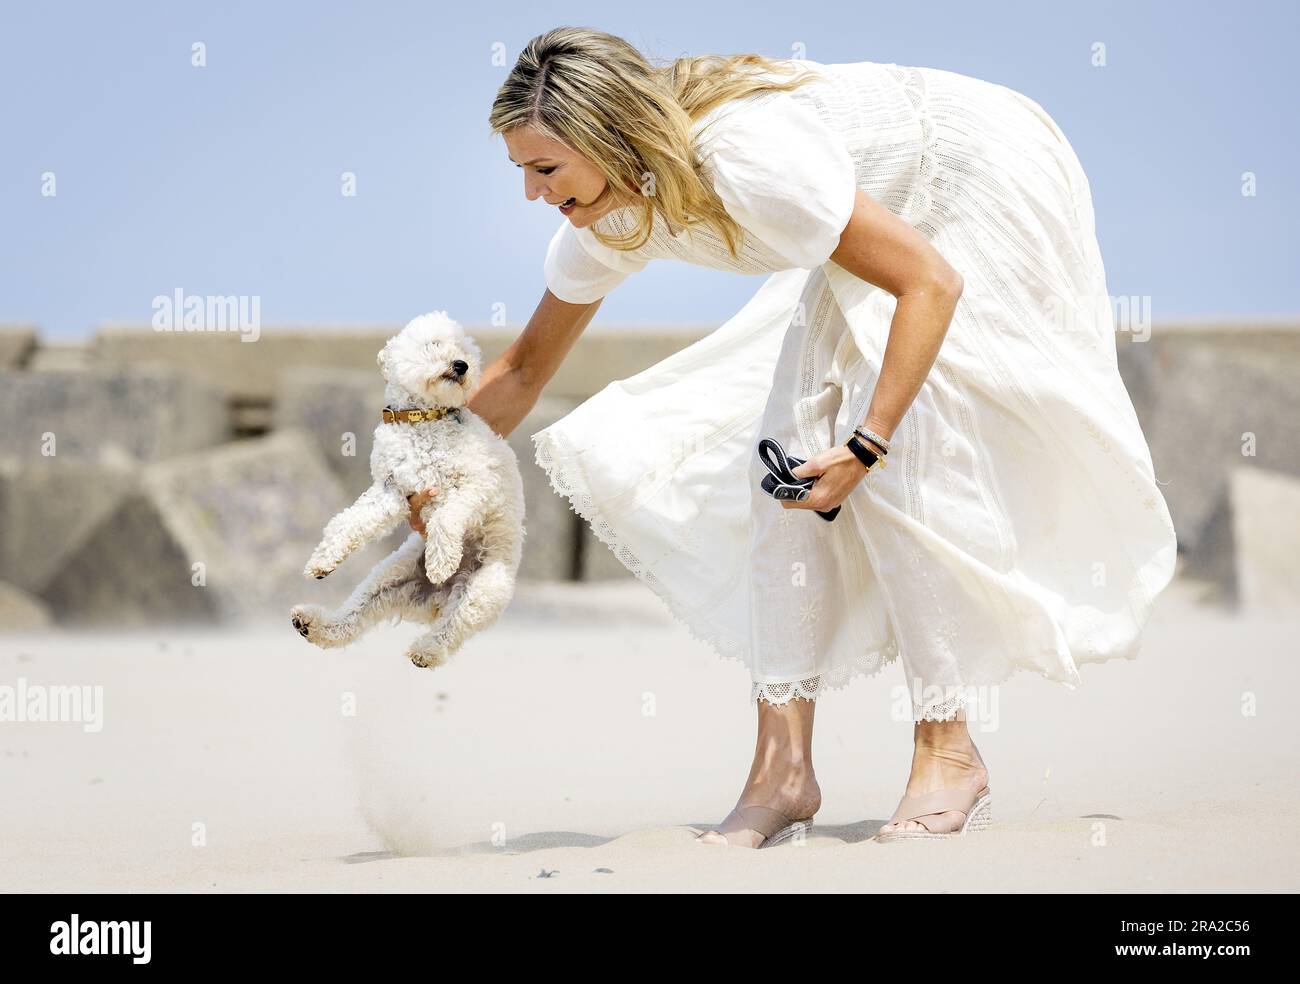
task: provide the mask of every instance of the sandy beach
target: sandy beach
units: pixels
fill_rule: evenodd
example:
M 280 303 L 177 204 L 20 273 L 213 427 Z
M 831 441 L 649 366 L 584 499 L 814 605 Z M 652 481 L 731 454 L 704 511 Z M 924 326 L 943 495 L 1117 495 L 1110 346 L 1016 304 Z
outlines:
M 1285 696 L 1300 687 L 1295 614 L 1247 621 L 1199 602 L 1199 585 L 1179 579 L 1158 603 L 1138 660 L 1081 667 L 1084 687 L 1075 692 L 1022 673 L 997 689 L 997 716 L 971 726 L 991 773 L 993 827 L 961 840 L 880 844 L 868 839 L 898 804 L 910 761 L 912 724 L 894 711 L 904 675 L 898 664 L 825 697 L 818 706 L 814 756 L 824 804 L 806 840 L 759 852 L 695 844 L 694 832 L 721 819 L 736 801 L 752 755 L 754 723 L 746 671 L 695 642 L 639 582 L 522 585 L 505 617 L 440 671 L 415 670 L 401 656 L 418 626 L 384 626 L 348 649 L 322 653 L 298 638 L 286 621 L 222 630 L 0 635 L 0 686 L 102 686 L 101 728 L 74 721 L 0 723 L 0 889 L 10 892 L 389 892 L 712 892 L 716 891 L 875 892 L 1280 892 L 1300 889 L 1298 732 Z

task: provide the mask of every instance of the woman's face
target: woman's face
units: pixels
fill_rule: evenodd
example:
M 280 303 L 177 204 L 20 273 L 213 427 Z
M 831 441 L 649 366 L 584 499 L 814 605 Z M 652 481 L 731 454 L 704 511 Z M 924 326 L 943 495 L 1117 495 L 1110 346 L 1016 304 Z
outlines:
M 585 158 L 566 145 L 543 135 L 528 124 L 522 124 L 503 133 L 510 160 L 523 169 L 525 197 L 531 201 L 539 198 L 555 207 L 569 201 L 569 206 L 559 209 L 575 227 L 585 227 L 616 207 L 612 197 L 608 195 L 598 206 L 593 204 L 609 185 L 601 172 Z

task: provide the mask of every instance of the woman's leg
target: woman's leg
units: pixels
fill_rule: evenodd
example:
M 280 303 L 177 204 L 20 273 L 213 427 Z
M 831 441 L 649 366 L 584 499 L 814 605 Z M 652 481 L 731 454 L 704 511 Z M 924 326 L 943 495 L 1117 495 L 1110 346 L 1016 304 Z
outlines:
M 758 726 L 756 747 L 750 773 L 737 802 L 737 808 L 757 805 L 776 811 L 793 820 L 811 818 L 821 806 L 821 796 L 813 768 L 811 750 L 815 701 L 799 698 L 793 698 L 784 704 L 775 705 L 763 700 L 758 701 Z M 764 838 L 754 830 L 743 830 L 724 835 L 714 829 L 699 835 L 700 842 L 753 848 L 760 847 Z
M 955 720 L 939 721 L 918 720 L 914 725 L 914 753 L 905 795 L 917 797 L 944 788 L 968 789 L 976 793 L 988 785 L 988 771 L 969 733 L 964 711 L 959 709 Z M 879 829 L 881 833 L 908 830 L 942 833 L 954 831 L 962 826 L 966 816 L 956 810 L 922 817 L 923 822 L 908 820 L 885 824 Z

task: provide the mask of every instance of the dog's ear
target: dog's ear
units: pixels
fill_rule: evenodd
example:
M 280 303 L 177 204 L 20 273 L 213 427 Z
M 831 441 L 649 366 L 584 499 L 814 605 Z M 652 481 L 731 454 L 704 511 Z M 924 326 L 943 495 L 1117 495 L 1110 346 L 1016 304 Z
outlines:
M 388 347 L 387 346 L 380 350 L 377 356 L 377 363 L 381 371 L 381 376 L 388 382 Z

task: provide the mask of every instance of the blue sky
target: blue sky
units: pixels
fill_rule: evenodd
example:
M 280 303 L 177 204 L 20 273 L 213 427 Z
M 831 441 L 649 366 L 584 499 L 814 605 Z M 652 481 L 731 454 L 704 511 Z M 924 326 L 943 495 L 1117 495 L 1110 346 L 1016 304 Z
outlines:
M 559 214 L 523 197 L 523 179 L 485 123 L 492 99 L 520 47 L 537 33 L 567 23 L 619 33 L 653 58 L 748 51 L 789 58 L 795 46 L 822 63 L 867 60 L 936 67 L 984 78 L 1030 94 L 1061 124 L 1089 174 L 1111 295 L 1150 295 L 1154 318 L 1296 315 L 1300 310 L 1300 158 L 1296 120 L 1300 3 L 930 2 L 917 4 L 747 2 L 727 5 L 662 1 L 652 5 L 577 3 L 47 3 L 4 6 L 0 23 L 0 322 L 37 322 L 50 336 L 83 336 L 102 320 L 149 321 L 153 297 L 170 293 L 260 295 L 262 323 L 399 323 L 435 307 L 473 325 L 502 310 L 511 325 L 525 324 L 544 288 L 542 261 Z M 633 324 L 708 324 L 727 319 L 762 280 L 657 260 L 606 297 L 598 321 Z M 207 67 L 191 66 L 191 44 L 206 45 Z M 344 171 L 356 174 L 356 197 L 339 193 Z M 1240 193 L 1244 171 L 1256 173 L 1257 195 Z M 44 173 L 55 173 L 57 196 L 40 194 Z M 1096 41 L 1106 44 L 1106 66 L 1090 64 Z

